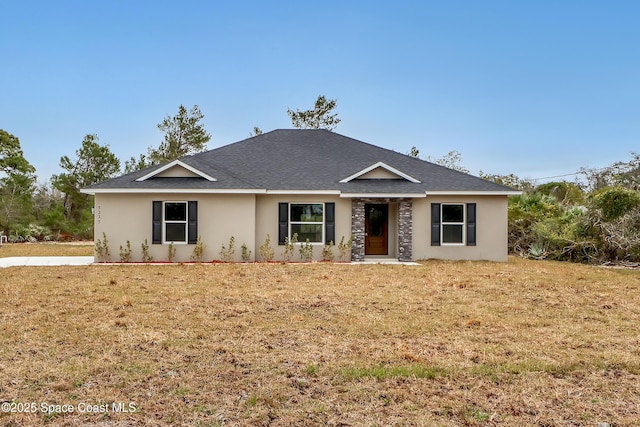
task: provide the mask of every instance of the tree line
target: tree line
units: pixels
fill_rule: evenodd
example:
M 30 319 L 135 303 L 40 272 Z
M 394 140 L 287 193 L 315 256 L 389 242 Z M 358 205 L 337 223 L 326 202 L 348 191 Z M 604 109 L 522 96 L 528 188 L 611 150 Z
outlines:
M 509 248 L 512 253 L 536 259 L 547 259 L 591 263 L 640 263 L 640 155 L 631 152 L 631 160 L 621 161 L 600 169 L 581 168 L 573 182 L 563 180 L 538 184 L 515 175 L 495 176 L 481 173 L 481 177 L 521 190 L 522 195 L 510 197 L 508 203 L 508 226 Z
M 108 144 L 101 145 L 97 134 L 86 134 L 73 158 L 66 155 L 60 158 L 61 173 L 53 175 L 46 184 L 38 184 L 35 169 L 24 156 L 18 137 L 0 128 L 0 230 L 12 242 L 46 240 L 93 239 L 93 196 L 81 193 L 82 188 L 114 177 L 122 173 L 128 173 L 205 150 L 211 137 L 202 123 L 204 116 L 197 104 L 189 110 L 180 104 L 177 114 L 173 116 L 167 115 L 157 126 L 164 136 L 158 147 L 148 147 L 147 152 L 130 158 L 123 163 L 110 149 Z M 335 111 L 338 102 L 320 95 L 309 110 L 287 109 L 287 113 L 296 128 L 317 128 L 333 130 L 340 121 Z M 256 125 L 250 136 L 260 135 L 262 131 Z

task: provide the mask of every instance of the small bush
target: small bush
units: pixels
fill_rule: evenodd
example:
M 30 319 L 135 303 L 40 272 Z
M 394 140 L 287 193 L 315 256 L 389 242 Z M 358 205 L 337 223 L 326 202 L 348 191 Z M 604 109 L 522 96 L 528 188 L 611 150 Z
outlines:
M 229 244 L 228 248 L 223 244 L 219 253 L 222 261 L 227 262 L 233 262 L 235 257 L 235 248 L 234 250 L 235 239 L 232 235 L 229 240 Z
M 144 243 L 141 244 L 142 256 L 142 261 L 146 263 L 149 262 L 153 261 L 153 258 L 150 256 L 149 251 L 149 247 L 147 239 L 145 239 Z
M 311 244 L 309 239 L 307 238 L 305 242 L 301 244 L 299 250 L 302 262 L 311 262 L 313 259 L 313 245 Z
M 94 246 L 97 258 L 99 262 L 106 262 L 110 261 L 110 254 L 108 241 L 105 233 L 103 231 L 103 240 L 97 239 Z
M 333 241 L 329 241 L 331 242 L 327 245 L 325 245 L 322 251 L 322 260 L 325 261 L 331 262 L 333 261 L 335 256 L 334 255 L 333 250 L 334 246 L 335 246 Z
M 128 240 L 127 239 L 126 246 L 127 247 L 123 247 L 121 244 L 119 249 L 120 255 L 120 262 L 125 263 L 127 263 L 131 261 L 131 257 L 132 253 L 130 241 Z
M 529 247 L 528 254 L 529 258 L 541 260 L 547 257 L 547 251 L 546 249 L 543 245 L 538 243 L 539 244 L 533 244 Z
M 270 244 L 270 236 L 271 235 L 267 234 L 265 242 L 260 246 L 259 251 L 261 257 L 263 261 L 268 262 L 269 262 L 273 261 L 274 257 L 274 251 Z
M 54 239 L 50 229 L 44 226 L 33 224 L 29 224 L 27 225 L 15 225 L 11 230 L 7 238 L 9 242 L 13 243 L 26 242 L 34 243 L 43 240 L 48 241 Z
M 347 261 L 351 259 L 351 252 L 353 240 L 353 236 L 350 236 L 347 242 L 345 244 L 344 240 L 345 238 L 343 235 L 338 245 L 340 259 L 343 261 Z
M 298 234 L 294 233 L 293 237 L 291 239 L 288 237 L 285 238 L 284 246 L 285 248 L 283 255 L 283 258 L 284 262 L 289 262 L 293 256 L 295 244 L 298 242 Z
M 198 236 L 196 243 L 194 247 L 193 252 L 191 256 L 191 259 L 198 262 L 201 262 L 203 258 L 204 254 L 204 252 L 207 246 L 202 242 L 201 236 Z
M 245 262 L 249 262 L 251 259 L 251 257 L 252 251 L 248 249 L 247 245 L 243 243 L 241 247 L 242 254 L 241 255 L 243 261 Z

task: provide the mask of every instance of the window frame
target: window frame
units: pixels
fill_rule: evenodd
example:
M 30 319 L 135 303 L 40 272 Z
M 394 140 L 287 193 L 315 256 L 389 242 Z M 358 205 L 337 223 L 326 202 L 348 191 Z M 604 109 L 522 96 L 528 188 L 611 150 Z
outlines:
M 171 244 L 184 245 L 188 244 L 189 240 L 189 202 L 181 200 L 173 201 L 174 200 L 162 201 L 162 244 Z M 166 204 L 184 204 L 185 208 L 185 220 L 166 220 Z M 185 233 L 184 232 L 185 237 L 184 241 L 177 241 L 167 240 L 166 236 L 167 232 L 166 228 L 167 224 L 183 224 Z
M 448 203 L 440 203 L 440 246 L 466 246 L 467 234 L 467 205 L 464 203 L 455 203 L 452 202 Z M 445 242 L 444 240 L 445 236 L 444 231 L 445 226 L 453 226 L 451 225 L 460 226 L 462 230 L 460 242 Z M 445 206 L 458 206 L 462 207 L 462 221 L 444 221 L 444 210 Z
M 326 202 L 288 202 L 288 235 L 289 241 L 293 236 L 292 229 L 292 225 L 321 225 L 321 239 L 318 241 L 310 241 L 310 244 L 315 245 L 324 245 L 326 236 Z M 320 205 L 322 208 L 322 222 L 314 221 L 292 221 L 292 214 L 291 210 L 293 205 Z M 306 243 L 306 238 L 305 241 L 299 240 L 298 241 L 299 244 Z

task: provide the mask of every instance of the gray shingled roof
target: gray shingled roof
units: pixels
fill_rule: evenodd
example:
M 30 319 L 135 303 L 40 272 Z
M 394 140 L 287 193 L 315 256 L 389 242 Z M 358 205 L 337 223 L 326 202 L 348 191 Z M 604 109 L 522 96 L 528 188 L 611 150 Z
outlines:
M 276 130 L 209 151 L 181 158 L 181 161 L 217 179 L 213 182 L 202 178 L 167 178 L 153 177 L 141 182 L 135 181 L 161 166 L 156 166 L 128 174 L 90 186 L 85 190 L 132 189 L 199 189 L 241 190 L 245 189 L 278 190 L 337 190 L 343 193 L 382 193 L 413 194 L 434 191 L 499 192 L 515 191 L 508 187 L 406 155 L 366 143 L 326 130 Z M 404 179 L 361 179 L 343 183 L 338 182 L 378 162 L 382 162 L 420 181 L 420 183 L 413 183 Z

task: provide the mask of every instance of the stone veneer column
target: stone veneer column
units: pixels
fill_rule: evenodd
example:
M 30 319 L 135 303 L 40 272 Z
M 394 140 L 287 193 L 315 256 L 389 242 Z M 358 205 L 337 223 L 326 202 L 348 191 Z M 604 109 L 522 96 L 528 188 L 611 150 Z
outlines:
M 352 243 L 351 258 L 352 261 L 364 261 L 365 253 L 365 204 L 363 199 L 354 198 L 352 201 L 352 226 L 351 230 L 353 239 Z
M 399 203 L 398 235 L 398 260 L 405 262 L 412 261 L 412 201 L 409 199 L 402 199 Z

